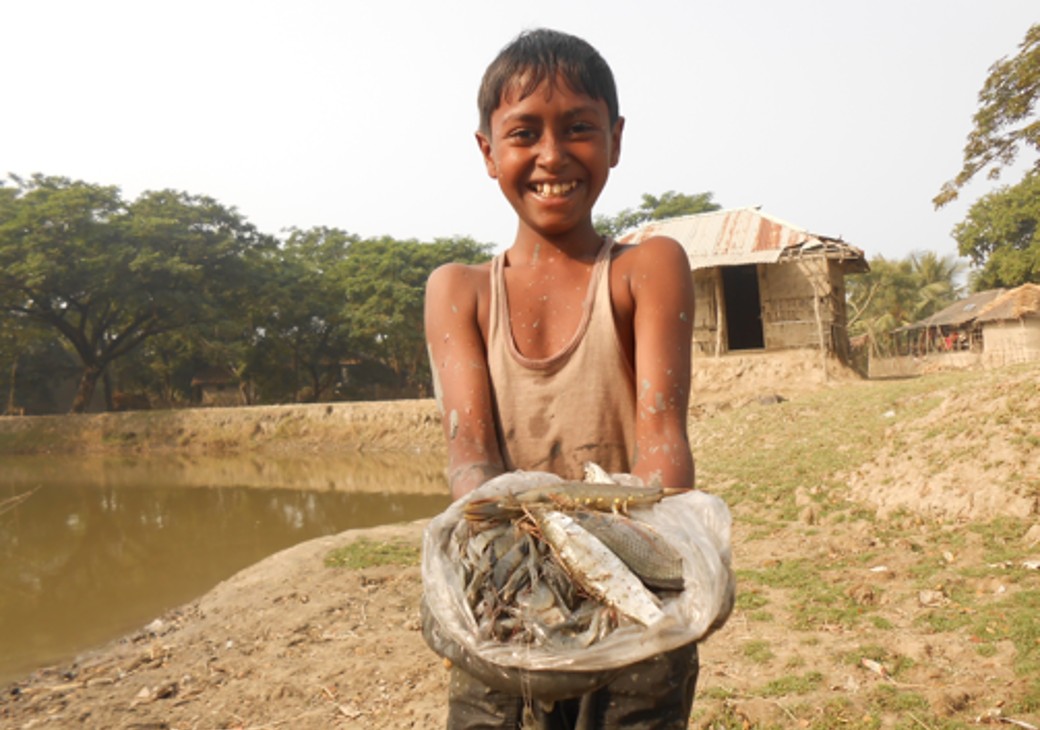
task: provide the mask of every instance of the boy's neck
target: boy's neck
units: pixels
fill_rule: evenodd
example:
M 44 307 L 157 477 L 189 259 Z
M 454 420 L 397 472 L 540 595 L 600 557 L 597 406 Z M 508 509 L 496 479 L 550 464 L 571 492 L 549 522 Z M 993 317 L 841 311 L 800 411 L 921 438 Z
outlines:
M 595 259 L 603 244 L 604 238 L 591 225 L 577 229 L 573 229 L 560 236 L 547 236 L 531 230 L 521 224 L 513 244 L 509 250 L 512 265 L 524 264 L 547 263 L 557 258 L 585 261 Z

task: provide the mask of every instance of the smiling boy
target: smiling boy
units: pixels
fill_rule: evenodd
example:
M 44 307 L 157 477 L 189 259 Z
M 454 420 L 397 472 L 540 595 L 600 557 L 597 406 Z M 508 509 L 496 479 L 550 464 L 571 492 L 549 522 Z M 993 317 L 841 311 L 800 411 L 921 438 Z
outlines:
M 449 264 L 434 271 L 427 284 L 425 328 L 447 445 L 451 494 L 458 499 L 496 475 L 516 469 L 553 472 L 566 479 L 581 479 L 584 462 L 594 461 L 611 473 L 629 473 L 666 487 L 693 487 L 694 467 L 686 432 L 693 311 L 692 280 L 685 251 L 671 238 L 653 237 L 636 246 L 621 246 L 595 232 L 593 207 L 620 155 L 623 128 L 612 73 L 600 54 L 582 39 L 551 30 L 521 33 L 487 68 L 479 93 L 480 127 L 476 137 L 486 168 L 518 216 L 517 233 L 511 246 L 489 263 L 478 265 Z M 544 728 L 687 728 L 698 666 L 695 643 L 624 669 L 614 681 L 588 695 L 547 708 L 536 703 L 527 721 Z M 521 722 L 522 699 L 489 689 L 456 668 L 452 673 L 448 723 L 451 728 L 517 728 Z

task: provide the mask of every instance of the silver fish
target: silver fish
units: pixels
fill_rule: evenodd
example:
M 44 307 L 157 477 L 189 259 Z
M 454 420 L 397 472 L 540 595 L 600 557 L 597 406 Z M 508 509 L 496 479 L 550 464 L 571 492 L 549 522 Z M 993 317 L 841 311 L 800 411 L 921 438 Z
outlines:
M 576 582 L 589 593 L 631 619 L 649 627 L 663 616 L 659 600 L 618 556 L 568 515 L 554 510 L 532 510 L 531 513 L 539 527 L 544 540 L 549 543 L 561 563 Z
M 598 538 L 650 587 L 667 590 L 680 590 L 684 587 L 682 558 L 680 553 L 650 525 L 631 519 L 620 514 L 589 511 L 577 511 L 570 514 L 579 524 Z

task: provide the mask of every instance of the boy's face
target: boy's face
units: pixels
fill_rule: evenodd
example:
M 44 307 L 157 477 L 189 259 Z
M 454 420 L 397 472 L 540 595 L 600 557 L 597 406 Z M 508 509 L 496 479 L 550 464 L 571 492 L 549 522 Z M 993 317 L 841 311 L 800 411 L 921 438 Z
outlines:
M 545 81 L 526 98 L 520 99 L 515 87 L 505 92 L 490 121 L 490 133 L 477 132 L 477 138 L 489 175 L 496 180 L 524 226 L 541 235 L 549 237 L 565 234 L 581 226 L 591 227 L 592 209 L 606 182 L 609 171 L 619 160 L 623 118 L 611 124 L 606 103 L 574 91 L 561 79 Z

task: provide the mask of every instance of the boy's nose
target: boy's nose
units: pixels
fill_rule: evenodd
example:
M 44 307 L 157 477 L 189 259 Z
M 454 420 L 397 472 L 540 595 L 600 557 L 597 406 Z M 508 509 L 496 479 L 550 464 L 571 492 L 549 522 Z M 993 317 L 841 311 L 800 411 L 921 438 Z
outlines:
M 550 134 L 545 134 L 541 141 L 538 158 L 539 164 L 548 169 L 552 169 L 560 166 L 566 159 L 566 149 L 563 141 Z

